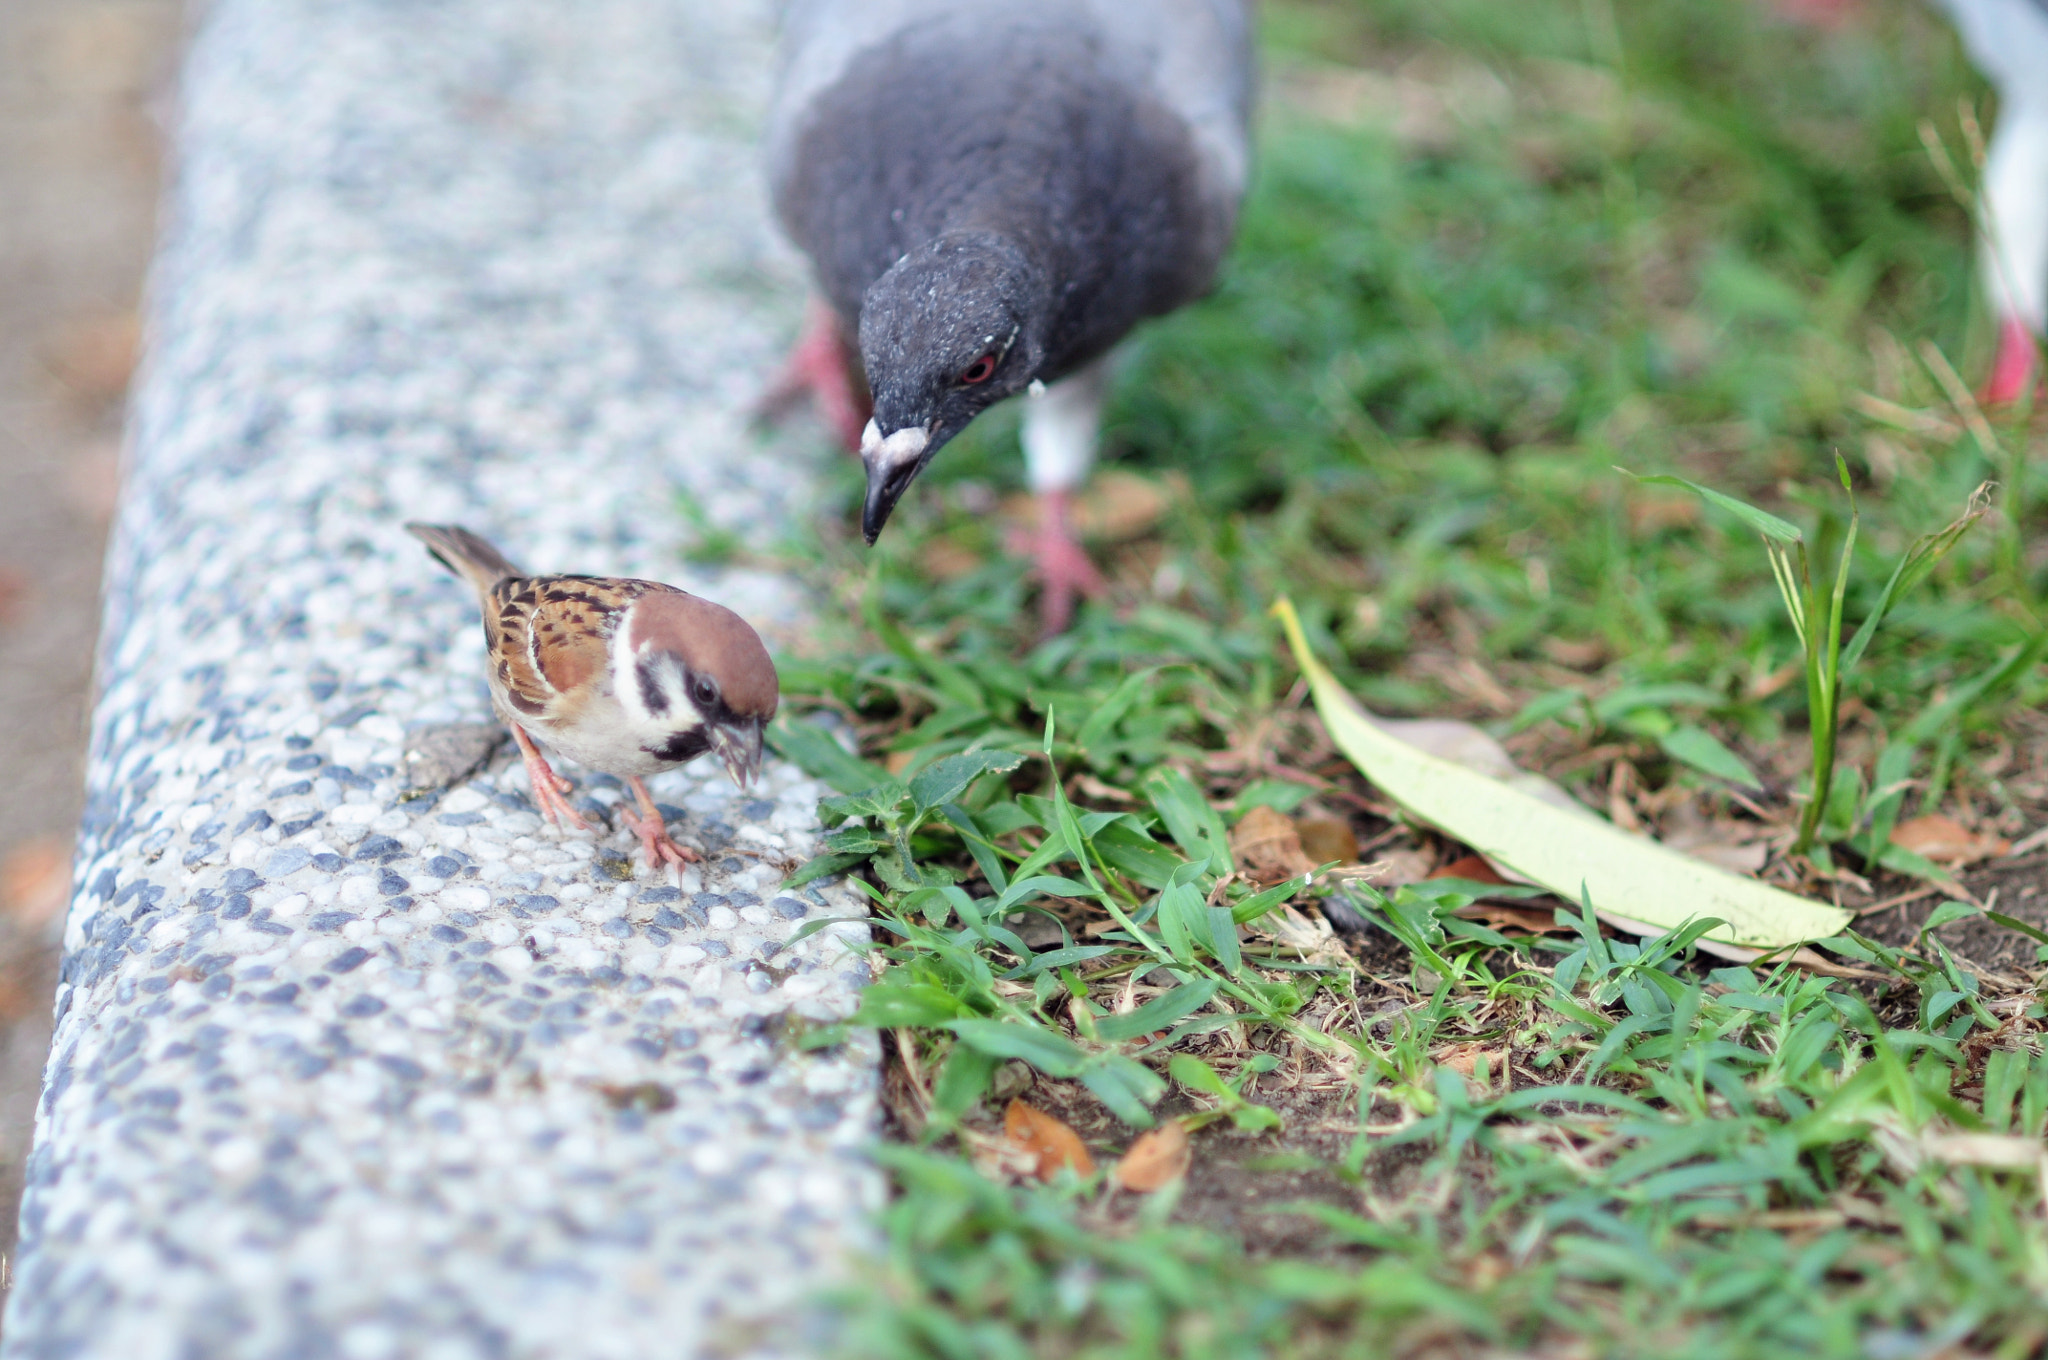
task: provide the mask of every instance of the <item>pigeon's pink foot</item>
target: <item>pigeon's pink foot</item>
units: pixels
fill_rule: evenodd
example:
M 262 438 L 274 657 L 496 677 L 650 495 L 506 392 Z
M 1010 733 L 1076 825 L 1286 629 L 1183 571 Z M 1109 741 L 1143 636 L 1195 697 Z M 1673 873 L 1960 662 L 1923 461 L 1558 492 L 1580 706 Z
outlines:
M 1012 543 L 1012 551 L 1029 551 L 1034 560 L 1033 574 L 1042 583 L 1041 616 L 1043 636 L 1050 637 L 1064 631 L 1071 620 L 1077 594 L 1099 599 L 1108 593 L 1108 583 L 1075 538 L 1070 525 L 1068 492 L 1040 492 L 1037 498 L 1037 526 L 1027 535 L 1020 535 Z
M 636 775 L 629 782 L 641 812 L 637 818 L 621 810 L 630 828 L 639 836 L 650 868 L 658 872 L 666 864 L 680 865 L 701 860 L 702 856 L 693 850 L 674 841 L 667 833 L 663 819 L 643 781 Z
M 836 316 L 827 305 L 814 297 L 809 306 L 805 329 L 777 379 L 756 405 L 763 417 L 776 416 L 808 395 L 820 414 L 848 450 L 858 450 L 864 428 L 873 412 L 871 400 L 854 379 L 856 357 L 847 344 Z
M 587 829 L 587 824 L 569 804 L 564 795 L 574 787 L 568 781 L 555 774 L 530 737 L 516 723 L 511 729 L 522 755 L 535 803 L 542 815 L 560 827 L 577 830 Z
M 1981 401 L 1988 406 L 2008 405 L 2020 401 L 2027 393 L 2032 382 L 2038 353 L 2036 338 L 2020 319 L 2009 316 L 2001 320 L 1998 349 L 1991 376 L 1981 395 Z

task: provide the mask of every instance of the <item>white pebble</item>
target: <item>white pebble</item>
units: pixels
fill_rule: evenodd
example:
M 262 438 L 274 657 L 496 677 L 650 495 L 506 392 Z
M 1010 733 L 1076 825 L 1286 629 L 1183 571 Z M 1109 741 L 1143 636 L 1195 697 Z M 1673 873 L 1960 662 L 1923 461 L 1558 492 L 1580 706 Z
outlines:
M 527 972 L 534 966 L 533 959 L 524 948 L 514 945 L 495 950 L 487 957 L 507 974 L 518 975 Z

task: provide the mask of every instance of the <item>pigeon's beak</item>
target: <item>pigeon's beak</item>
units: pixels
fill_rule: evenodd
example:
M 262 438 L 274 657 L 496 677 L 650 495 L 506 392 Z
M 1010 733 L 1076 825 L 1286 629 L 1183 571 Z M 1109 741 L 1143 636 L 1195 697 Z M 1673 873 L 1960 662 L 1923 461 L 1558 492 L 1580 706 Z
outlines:
M 736 785 L 745 790 L 759 771 L 763 757 L 763 731 L 761 722 L 757 719 L 738 723 L 715 725 L 712 729 L 712 746 Z
M 867 476 L 867 489 L 862 518 L 862 530 L 867 544 L 873 545 L 898 501 L 920 470 L 931 448 L 931 436 L 928 429 L 919 427 L 904 428 L 884 437 L 875 421 L 870 420 L 863 433 L 860 452 Z

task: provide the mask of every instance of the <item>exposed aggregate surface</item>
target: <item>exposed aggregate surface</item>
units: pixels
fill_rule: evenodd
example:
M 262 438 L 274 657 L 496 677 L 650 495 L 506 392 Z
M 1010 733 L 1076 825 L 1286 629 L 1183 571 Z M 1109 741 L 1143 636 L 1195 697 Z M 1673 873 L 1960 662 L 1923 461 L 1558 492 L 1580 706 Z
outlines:
M 506 747 L 473 774 L 420 796 L 421 748 L 490 720 L 474 601 L 398 527 L 408 518 L 467 522 L 533 568 L 658 576 L 732 604 L 773 636 L 801 625 L 798 592 L 768 573 L 687 569 L 678 552 L 705 523 L 757 538 L 800 528 L 808 482 L 801 454 L 747 429 L 745 413 L 793 319 L 800 275 L 768 228 L 753 139 L 769 71 L 768 17 L 750 4 L 529 0 L 219 0 L 195 37 L 176 120 L 177 178 L 155 276 L 149 359 L 131 419 L 128 487 L 113 546 L 78 883 L 3 1347 L 5 1357 L 623 1357 L 775 1352 L 791 1346 L 793 1307 L 857 1247 L 880 1182 L 860 1156 L 876 1110 L 872 1041 L 807 1053 L 794 1041 L 806 1023 L 848 1014 L 865 975 L 848 921 L 784 947 L 806 921 L 862 914 L 845 885 L 778 893 L 784 869 L 815 849 L 818 785 L 778 762 L 746 793 L 707 760 L 652 782 L 679 839 L 707 856 L 673 880 L 653 875 L 616 819 L 590 836 L 543 827 Z M 585 812 L 608 819 L 621 787 L 568 766 Z

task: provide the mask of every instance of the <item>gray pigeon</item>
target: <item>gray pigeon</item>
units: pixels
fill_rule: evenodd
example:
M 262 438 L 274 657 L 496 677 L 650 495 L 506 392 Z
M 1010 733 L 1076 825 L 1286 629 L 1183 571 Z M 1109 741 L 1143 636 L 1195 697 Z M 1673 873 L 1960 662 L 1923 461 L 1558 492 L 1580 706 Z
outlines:
M 1104 391 L 1102 356 L 1140 320 L 1171 311 L 1209 291 L 1233 230 L 1246 183 L 1253 52 L 1246 0 L 994 0 L 973 6 L 934 0 L 793 0 L 785 13 L 781 73 L 766 143 L 774 207 L 786 231 L 810 257 L 824 302 L 793 366 L 858 445 L 868 479 L 861 527 L 872 544 L 904 491 L 937 451 L 989 405 L 1028 392 L 1022 438 L 1041 513 L 1035 547 L 1049 632 L 1065 625 L 1076 590 L 1100 591 L 1103 580 L 1071 537 L 1066 501 L 1092 464 Z M 846 369 L 854 339 L 872 403 L 864 428 Z

